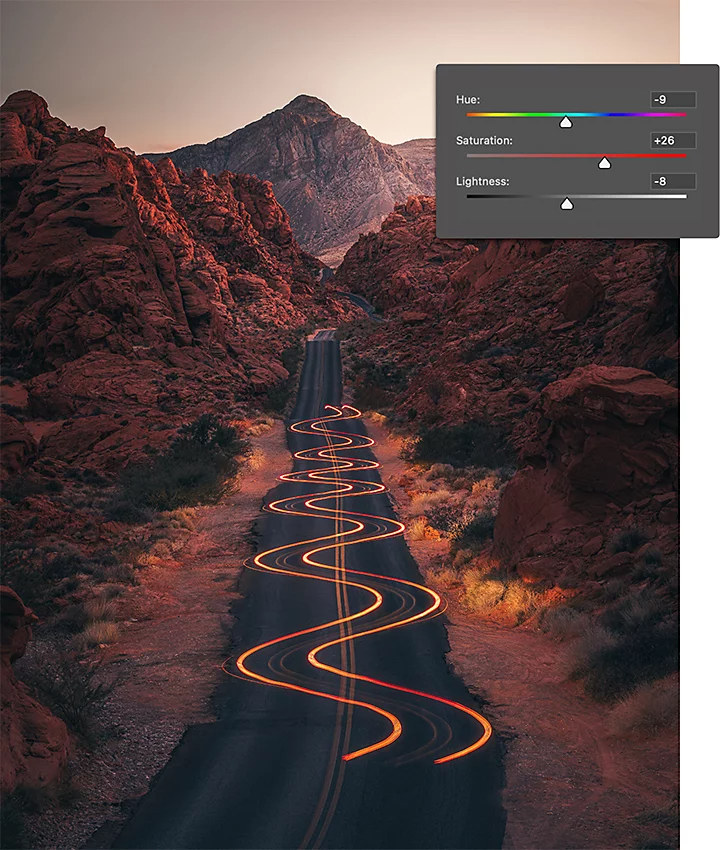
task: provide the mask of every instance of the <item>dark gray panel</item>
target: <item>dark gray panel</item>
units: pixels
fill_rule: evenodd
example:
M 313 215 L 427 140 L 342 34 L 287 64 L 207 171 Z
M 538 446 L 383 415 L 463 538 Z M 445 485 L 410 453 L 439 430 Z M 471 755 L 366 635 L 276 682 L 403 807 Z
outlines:
M 440 238 L 665 238 L 718 236 L 718 65 L 438 65 L 437 70 L 437 233 Z M 471 113 L 560 113 L 549 117 L 467 116 Z M 642 113 L 638 115 L 596 116 L 573 113 Z M 660 176 L 666 176 L 666 189 L 652 182 Z M 568 114 L 572 127 L 563 128 L 560 121 Z M 687 175 L 695 175 L 694 185 Z

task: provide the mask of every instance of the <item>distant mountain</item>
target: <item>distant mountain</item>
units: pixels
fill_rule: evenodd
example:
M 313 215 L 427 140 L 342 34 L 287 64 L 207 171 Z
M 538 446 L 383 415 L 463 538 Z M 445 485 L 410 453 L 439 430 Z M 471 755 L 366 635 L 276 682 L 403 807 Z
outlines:
M 315 97 L 300 95 L 284 107 L 226 136 L 207 143 L 188 146 L 166 154 L 145 154 L 152 162 L 168 155 L 179 169 L 188 172 L 199 167 L 217 175 L 224 170 L 252 174 L 271 181 L 277 198 L 289 213 L 293 232 L 302 246 L 331 265 L 336 264 L 361 233 L 379 228 L 383 218 L 410 195 L 425 194 L 434 192 L 434 175 L 421 155 L 415 156 L 415 163 L 395 147 L 380 142 L 355 123 L 333 111 L 327 104 Z
M 417 175 L 425 182 L 425 194 L 434 194 L 435 190 L 435 139 L 414 139 L 392 146 L 408 162 L 412 165 Z

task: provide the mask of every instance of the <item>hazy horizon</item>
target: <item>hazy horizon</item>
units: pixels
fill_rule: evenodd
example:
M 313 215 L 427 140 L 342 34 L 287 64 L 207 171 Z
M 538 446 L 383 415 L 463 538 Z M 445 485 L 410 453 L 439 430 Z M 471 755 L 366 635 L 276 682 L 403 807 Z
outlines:
M 679 61 L 679 0 L 444 0 L 384 0 L 226 0 L 109 0 L 100 3 L 77 0 L 2 0 L 2 100 L 18 89 L 31 89 L 47 99 L 51 112 L 72 125 L 89 128 L 103 125 L 116 144 L 143 152 L 162 152 L 224 136 L 289 103 L 299 93 L 317 97 L 385 143 L 434 137 L 434 74 L 436 63 L 521 62 L 583 62 L 670 63 Z

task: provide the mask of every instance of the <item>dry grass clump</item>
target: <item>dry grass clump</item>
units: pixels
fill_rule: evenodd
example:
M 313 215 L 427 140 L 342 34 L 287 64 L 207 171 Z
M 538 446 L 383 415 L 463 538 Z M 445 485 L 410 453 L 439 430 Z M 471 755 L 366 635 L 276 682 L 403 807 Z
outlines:
M 272 429 L 275 421 L 271 416 L 260 416 L 247 426 L 246 433 L 252 437 L 258 437 Z
M 454 472 L 455 472 L 454 467 L 449 464 L 439 463 L 435 463 L 430 466 L 426 476 L 428 480 L 434 480 L 440 478 L 445 478 L 453 476 Z
M 265 453 L 261 448 L 254 447 L 247 460 L 246 468 L 251 472 L 256 472 L 260 470 L 264 464 L 266 457 Z
M 608 629 L 596 623 L 586 623 L 577 640 L 570 644 L 567 657 L 572 678 L 579 678 L 589 673 L 592 667 L 593 660 L 604 653 L 615 648 L 617 644 L 617 639 Z
M 502 608 L 503 613 L 514 618 L 516 624 L 520 624 L 536 614 L 543 612 L 547 605 L 544 594 L 539 593 L 516 578 L 510 578 L 498 575 L 491 562 L 464 571 L 462 578 L 465 587 L 464 602 L 469 609 L 478 613 L 483 613 L 496 608 Z
M 543 595 L 538 593 L 527 586 L 521 580 L 508 582 L 502 600 L 503 605 L 507 612 L 515 617 L 516 623 L 521 623 L 543 610 L 546 606 Z
M 409 510 L 410 516 L 416 517 L 427 514 L 428 511 L 432 509 L 448 502 L 451 500 L 451 494 L 449 490 L 442 488 L 435 491 L 424 493 L 419 493 L 413 496 Z
M 364 418 L 369 421 L 381 426 L 384 426 L 386 422 L 388 417 L 374 410 L 370 410 L 369 412 L 363 414 Z
M 115 623 L 103 621 L 92 622 L 76 637 L 76 644 L 81 648 L 91 648 L 113 643 L 117 642 L 119 638 L 119 626 Z
M 106 600 L 110 600 L 115 599 L 124 595 L 127 593 L 127 589 L 124 585 L 116 583 L 110 583 L 101 588 L 100 593 L 100 597 Z
M 86 602 L 84 608 L 86 617 L 88 622 L 113 621 L 117 618 L 118 612 L 117 604 L 105 595 L 100 596 L 90 599 Z
M 474 559 L 474 552 L 470 549 L 460 549 L 454 554 L 453 567 L 455 570 L 459 570 L 469 564 Z
M 505 591 L 505 585 L 501 580 L 486 579 L 480 571 L 472 569 L 463 574 L 462 579 L 465 590 L 464 601 L 467 607 L 476 612 L 485 612 L 496 606 L 500 601 Z
M 425 539 L 426 520 L 419 518 L 411 521 L 407 526 L 406 533 L 409 540 L 418 541 Z
M 194 531 L 196 527 L 196 510 L 193 508 L 188 507 L 184 508 L 179 508 L 172 512 L 171 515 L 172 524 L 188 531 Z
M 458 574 L 452 570 L 445 567 L 441 567 L 437 569 L 433 568 L 428 569 L 426 576 L 429 583 L 438 587 L 445 588 L 452 586 L 458 583 Z
M 635 731 L 654 733 L 667 729 L 676 729 L 679 724 L 679 683 L 677 679 L 669 677 L 640 687 L 614 707 L 609 716 L 608 725 L 612 735 L 623 736 Z
M 548 607 L 543 613 L 540 623 L 540 628 L 552 638 L 562 641 L 579 636 L 586 628 L 588 624 L 587 616 L 578 610 L 565 606 Z

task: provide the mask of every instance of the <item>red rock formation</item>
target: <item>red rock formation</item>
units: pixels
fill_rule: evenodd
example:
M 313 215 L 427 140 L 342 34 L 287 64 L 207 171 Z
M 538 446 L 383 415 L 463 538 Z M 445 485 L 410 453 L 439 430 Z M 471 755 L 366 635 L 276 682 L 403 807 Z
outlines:
M 566 570 L 589 574 L 627 569 L 607 548 L 611 537 L 629 523 L 643 523 L 674 552 L 677 548 L 677 408 L 678 336 L 678 243 L 659 241 L 490 240 L 473 242 L 436 239 L 434 198 L 418 197 L 396 207 L 379 232 L 359 238 L 336 273 L 337 285 L 362 295 L 384 311 L 386 322 L 356 344 L 357 354 L 391 373 L 404 369 L 408 386 L 394 397 L 392 415 L 407 427 L 480 420 L 504 427 L 526 466 L 507 484 L 496 526 L 497 550 L 527 578 L 555 578 Z
M 576 366 L 587 363 L 641 367 L 656 360 L 667 372 L 677 368 L 677 326 L 671 308 L 674 277 L 668 271 L 677 255 L 674 243 L 552 240 L 494 240 L 473 242 L 437 239 L 435 231 L 435 200 L 421 196 L 396 207 L 379 232 L 360 237 L 335 275 L 338 286 L 360 294 L 382 309 L 388 321 L 367 341 L 367 355 L 391 360 L 409 371 L 408 389 L 399 397 L 396 411 L 401 417 L 411 412 L 415 421 L 489 419 L 510 429 L 518 446 L 532 431 L 535 423 L 524 416 L 536 407 L 540 390 L 551 380 L 568 375 Z M 440 398 L 428 390 L 441 385 Z
M 21 786 L 28 788 L 39 788 L 55 782 L 61 777 L 68 758 L 69 739 L 65 724 L 29 695 L 28 688 L 16 679 L 11 664 L 24 654 L 27 643 L 31 636 L 30 626 L 35 618 L 30 609 L 26 608 L 15 592 L 3 585 L 0 589 L 1 637 L 1 653 L 0 670 L 2 703 L 0 745 L 0 789 L 4 795 Z
M 0 412 L 0 447 L 1 469 L 3 475 L 15 473 L 24 468 L 35 453 L 37 448 L 35 440 L 22 423 L 4 412 Z
M 324 320 L 345 315 L 351 308 L 318 291 L 316 282 L 321 264 L 300 249 L 269 184 L 246 175 L 224 173 L 214 177 L 200 170 L 186 176 L 167 159 L 156 166 L 124 149 L 119 151 L 101 130 L 77 130 L 50 116 L 45 100 L 30 92 L 17 92 L 2 107 L 3 145 L 3 343 L 6 360 L 35 375 L 29 386 L 31 412 L 50 418 L 95 413 L 191 414 L 194 409 L 227 408 L 226 398 L 249 401 L 285 375 L 279 355 L 311 316 Z M 276 378 L 258 383 L 252 374 L 260 368 Z
M 503 491 L 495 527 L 495 546 L 500 557 L 527 575 L 556 578 L 563 568 L 566 555 L 594 557 L 611 529 L 618 526 L 618 512 L 631 506 L 624 516 L 654 506 L 656 516 L 665 504 L 677 505 L 678 473 L 679 391 L 651 373 L 631 368 L 594 366 L 577 368 L 568 378 L 551 384 L 542 392 L 537 438 L 525 445 L 524 461 L 529 462 L 512 479 Z M 603 572 L 624 566 L 626 562 L 607 564 Z M 533 556 L 542 556 L 543 562 L 540 566 Z

